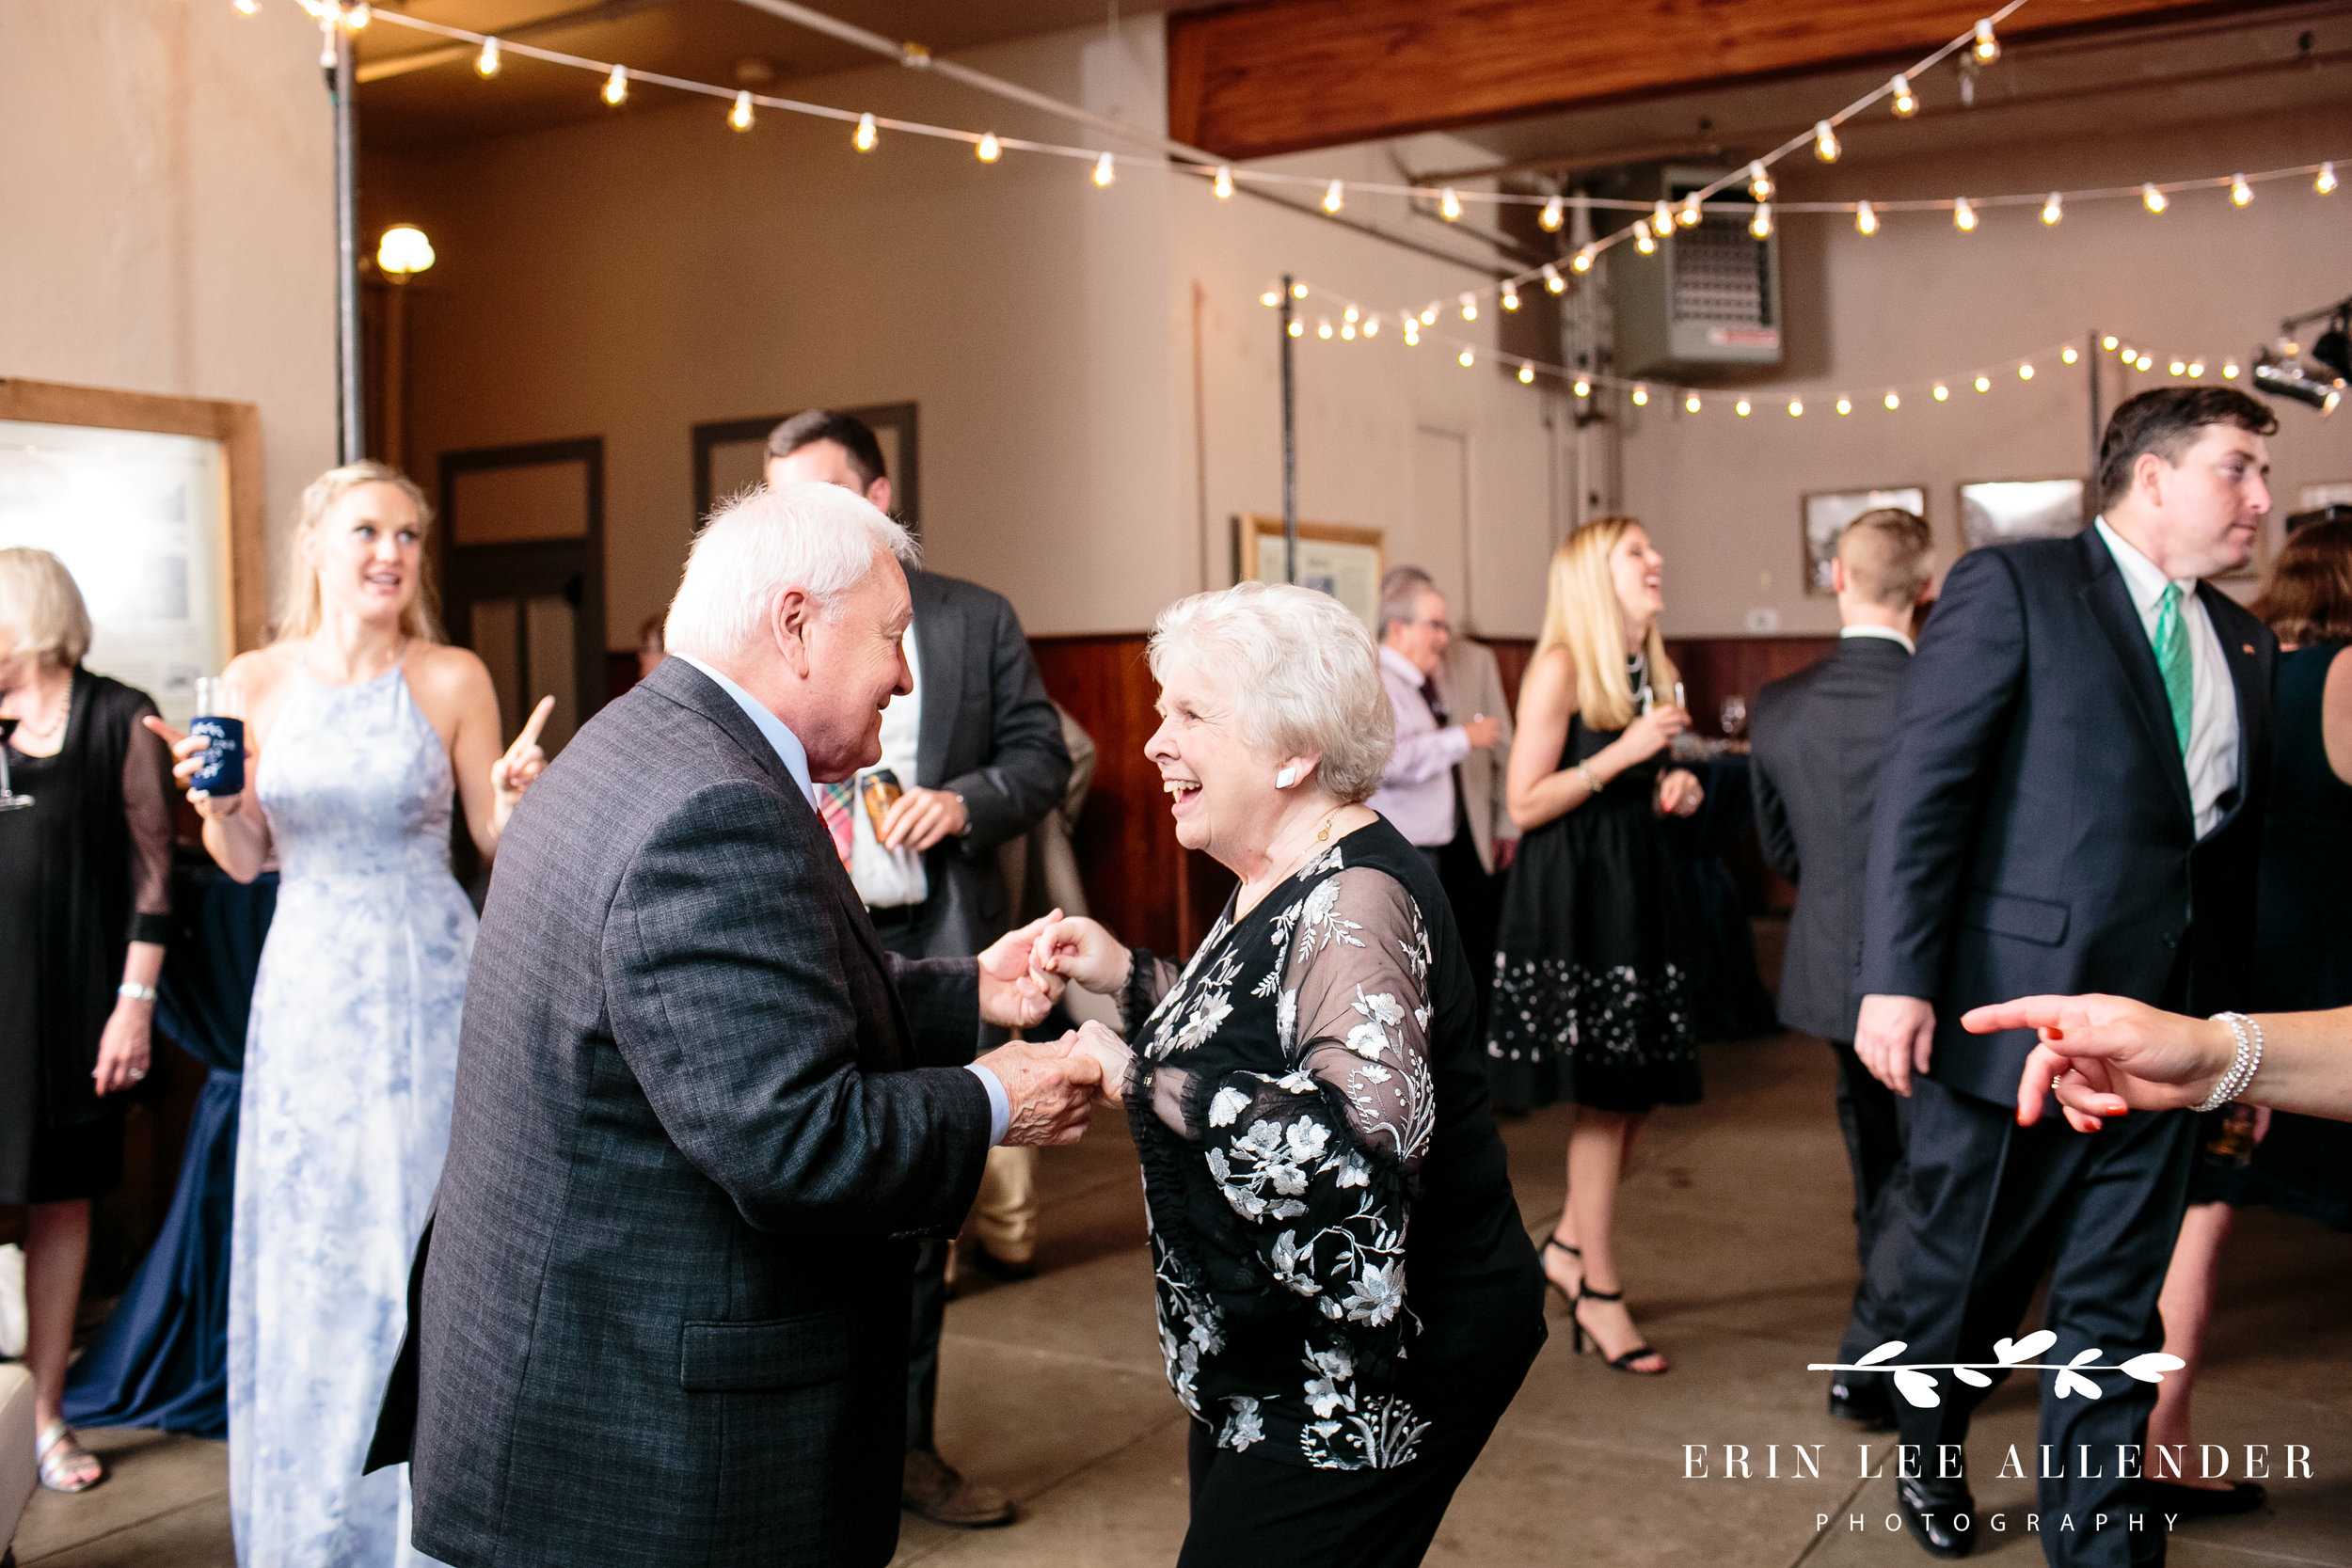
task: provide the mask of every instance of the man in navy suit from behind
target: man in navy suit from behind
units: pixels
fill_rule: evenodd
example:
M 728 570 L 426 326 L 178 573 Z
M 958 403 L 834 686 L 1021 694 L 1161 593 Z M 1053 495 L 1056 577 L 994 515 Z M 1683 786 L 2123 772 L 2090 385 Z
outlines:
M 1901 508 L 1879 508 L 1858 515 L 1842 531 L 1831 566 L 1842 626 L 1839 642 L 1828 657 L 1757 691 L 1750 718 L 1755 808 L 1760 843 L 1774 870 L 1799 886 L 1778 990 L 1777 1012 L 1784 1024 L 1827 1040 L 1837 1060 L 1836 1109 L 1853 1181 L 1857 1251 L 1864 1269 L 1837 1360 L 1847 1363 L 1895 1335 L 1887 1289 L 1869 1266 L 1875 1242 L 1898 1209 L 1903 1101 L 1863 1067 L 1853 1049 L 1866 871 L 1879 773 L 1893 727 L 1896 705 L 1914 654 L 1914 619 L 1932 590 L 1933 538 L 1921 516 Z M 1883 1374 L 1834 1373 L 1829 1395 L 1830 1414 L 1877 1431 L 1893 1426 L 1890 1393 Z
M 1968 1036 L 1959 1026 L 1966 1009 L 2021 995 L 2106 992 L 2198 1015 L 2249 1005 L 2274 638 L 2205 578 L 2244 564 L 2267 509 L 2267 406 L 2232 388 L 2178 386 L 2135 396 L 2116 409 L 2103 438 L 2097 480 L 2102 515 L 2077 536 L 1977 548 L 1952 567 L 1907 676 L 1874 812 L 1855 1051 L 1880 1079 L 1912 1101 L 1900 1275 L 1902 1363 L 1991 1363 L 1996 1339 L 2015 1334 L 2040 1276 L 2051 1271 L 2043 1324 L 2057 1342 L 2031 1360 L 2061 1366 L 2095 1347 L 2108 1369 L 2163 1343 L 2156 1300 L 2183 1214 L 2198 1121 L 2181 1112 L 2119 1117 L 2092 1135 L 2017 1124 L 2017 1090 L 2032 1032 Z M 2122 1568 L 2164 1560 L 2164 1525 L 2120 1469 L 2118 1449 L 2143 1445 L 2154 1387 L 2110 1371 L 2093 1374 L 2102 1398 L 2055 1398 L 2056 1371 L 2043 1372 L 2040 1442 L 2059 1465 L 2037 1465 L 2042 1545 L 2050 1563 Z M 1897 1484 L 1910 1530 L 1933 1556 L 1961 1557 L 1982 1533 L 1956 1450 L 1981 1393 L 1939 1371 L 1934 1406 L 1899 1405 L 1902 1442 L 1917 1446 L 1923 1474 Z

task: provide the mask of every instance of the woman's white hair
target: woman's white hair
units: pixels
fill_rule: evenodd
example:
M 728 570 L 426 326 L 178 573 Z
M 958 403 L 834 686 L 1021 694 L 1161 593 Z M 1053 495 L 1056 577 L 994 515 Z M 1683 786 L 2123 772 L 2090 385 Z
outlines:
M 778 489 L 754 488 L 718 507 L 695 540 L 664 626 L 664 644 L 669 651 L 723 661 L 743 657 L 764 636 L 777 594 L 788 586 L 803 589 L 827 620 L 837 619 L 842 598 L 866 578 L 882 551 L 911 566 L 916 561 L 916 546 L 904 529 L 854 492 L 829 483 L 806 483 Z
M 1184 657 L 1229 684 L 1239 706 L 1237 719 L 1243 741 L 1273 757 L 1317 753 L 1322 785 L 1344 802 L 1361 801 L 1377 789 L 1393 746 L 1393 712 L 1379 675 L 1376 646 L 1361 623 L 1333 596 L 1295 586 L 1244 582 L 1229 590 L 1200 594 L 1180 601 L 1160 614 L 1148 650 L 1152 673 L 1164 682 L 1169 660 Z

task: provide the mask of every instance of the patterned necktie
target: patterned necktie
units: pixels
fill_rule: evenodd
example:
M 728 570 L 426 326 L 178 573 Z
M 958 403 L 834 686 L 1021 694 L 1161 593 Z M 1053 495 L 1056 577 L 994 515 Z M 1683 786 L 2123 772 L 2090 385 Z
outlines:
M 2179 745 L 2184 756 L 2188 749 L 2193 717 L 2193 660 L 2182 606 L 2183 593 L 2176 583 L 2167 583 L 2162 598 L 2153 640 Z
M 1441 729 L 1450 725 L 1450 713 L 1438 689 L 1434 676 L 1424 678 L 1422 688 L 1422 693 L 1437 725 Z
M 845 869 L 853 863 L 854 826 L 851 811 L 855 796 L 854 783 L 850 781 L 818 784 L 818 802 L 819 813 L 830 832 Z

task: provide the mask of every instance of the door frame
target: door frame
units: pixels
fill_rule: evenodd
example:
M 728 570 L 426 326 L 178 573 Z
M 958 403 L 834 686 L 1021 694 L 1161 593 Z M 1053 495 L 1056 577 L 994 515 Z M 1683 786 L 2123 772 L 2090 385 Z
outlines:
M 892 428 L 898 434 L 899 452 L 898 470 L 891 474 L 895 515 L 914 537 L 921 538 L 918 403 L 912 402 L 838 408 L 834 411 L 855 418 L 875 429 Z M 711 451 L 717 446 L 764 438 L 779 425 L 803 409 L 777 415 L 702 422 L 691 426 L 693 504 L 691 531 L 699 534 L 719 497 L 713 495 L 709 468 Z

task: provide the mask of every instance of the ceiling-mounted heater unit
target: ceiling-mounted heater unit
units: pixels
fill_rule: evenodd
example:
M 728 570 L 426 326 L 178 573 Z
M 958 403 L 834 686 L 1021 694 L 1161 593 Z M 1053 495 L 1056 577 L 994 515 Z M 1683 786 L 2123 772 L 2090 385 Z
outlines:
M 1634 376 L 1668 376 L 1781 363 L 1783 339 L 1777 228 L 1760 240 L 1751 232 L 1753 207 L 1743 185 L 1734 182 L 1710 198 L 1710 205 L 1738 204 L 1740 213 L 1705 211 L 1696 225 L 1675 224 L 1672 233 L 1657 238 L 1658 253 L 1643 257 L 1631 243 L 1613 246 L 1610 257 L 1618 372 Z M 1659 172 L 1658 195 L 1674 210 L 1685 196 L 1720 179 L 1724 171 L 1669 166 Z

